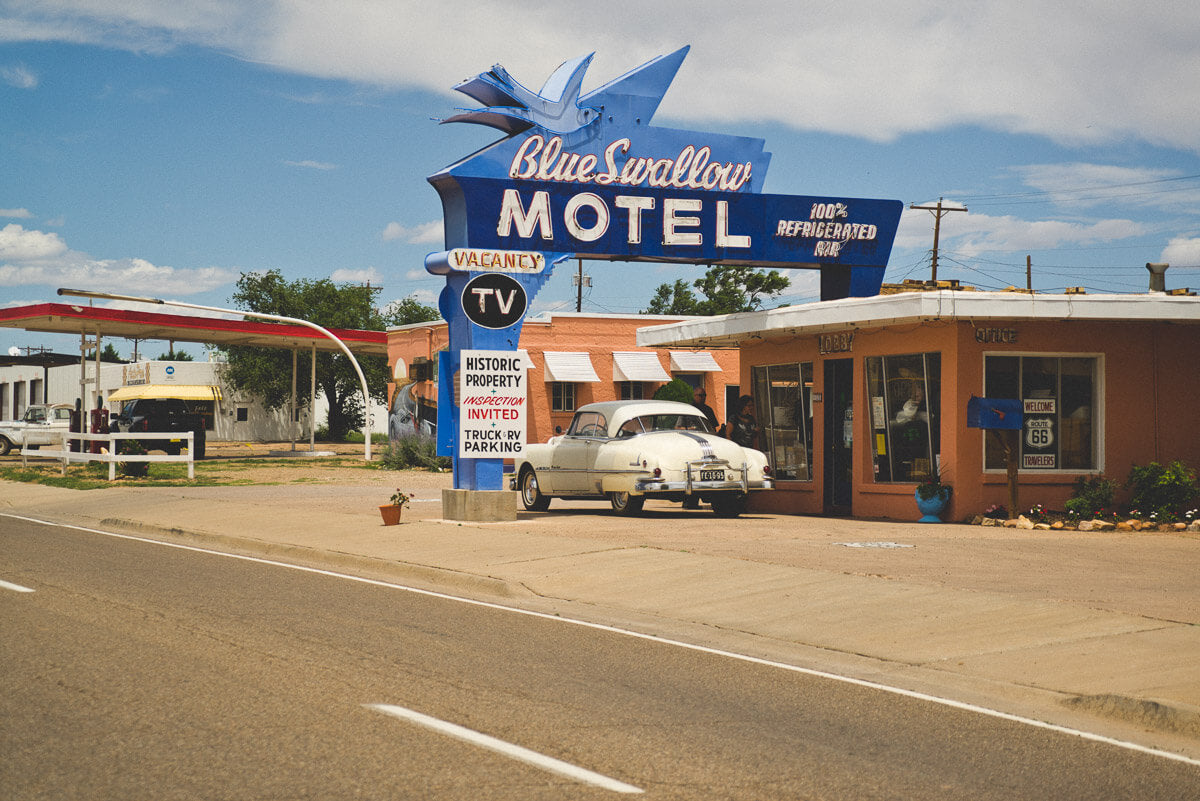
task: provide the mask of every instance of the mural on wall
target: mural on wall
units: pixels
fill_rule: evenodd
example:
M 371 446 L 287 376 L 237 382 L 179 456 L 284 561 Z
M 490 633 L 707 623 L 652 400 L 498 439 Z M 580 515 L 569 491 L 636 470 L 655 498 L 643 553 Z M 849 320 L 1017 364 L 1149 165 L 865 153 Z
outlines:
M 443 204 L 445 250 L 427 256 L 426 269 L 447 279 L 438 305 L 450 328 L 450 350 L 441 365 L 439 396 L 453 398 L 461 350 L 515 351 L 527 307 L 557 264 L 572 258 L 820 269 L 822 299 L 878 294 L 903 205 L 900 201 L 762 194 L 770 157 L 763 139 L 652 126 L 650 122 L 690 48 L 656 58 L 585 95 L 581 89 L 592 55 L 565 62 L 536 93 L 521 85 L 500 64 L 454 87 L 482 106 L 463 110 L 442 122 L 487 125 L 505 136 L 429 177 Z M 437 427 L 439 452 L 455 458 L 455 487 L 471 489 L 500 489 L 502 478 L 501 459 L 461 459 L 456 404 L 442 403 Z

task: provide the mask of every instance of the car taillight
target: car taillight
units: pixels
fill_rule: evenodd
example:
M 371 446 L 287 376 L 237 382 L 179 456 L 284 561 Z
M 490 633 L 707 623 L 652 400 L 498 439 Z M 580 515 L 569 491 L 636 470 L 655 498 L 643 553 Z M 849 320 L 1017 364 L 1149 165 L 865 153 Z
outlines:
M 141 430 L 145 432 L 149 431 L 149 423 L 148 419 L 143 419 L 141 422 Z
M 661 477 L 662 473 L 662 471 L 660 467 L 656 467 L 655 469 L 654 467 L 653 475 L 657 478 Z
M 763 474 L 766 475 L 770 475 L 772 471 L 770 466 L 768 465 L 764 465 L 762 469 Z

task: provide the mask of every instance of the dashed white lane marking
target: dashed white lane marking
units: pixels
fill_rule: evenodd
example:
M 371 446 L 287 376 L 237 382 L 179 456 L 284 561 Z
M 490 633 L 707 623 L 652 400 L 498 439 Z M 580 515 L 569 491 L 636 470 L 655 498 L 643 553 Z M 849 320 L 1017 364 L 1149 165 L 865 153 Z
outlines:
M 750 663 L 857 686 L 923 701 L 1046 730 L 1182 763 L 1200 766 L 1200 759 L 1164 750 L 968 703 L 872 681 L 685 642 L 607 625 L 452 595 L 379 580 L 257 557 L 229 553 L 203 548 L 0 512 L 3 517 L 155 545 L 278 567 L 409 592 L 415 594 L 597 630 Z
M 35 590 L 15 584 L 0 580 L 0 588 L 7 589 L 15 592 L 30 593 L 36 592 Z
M 464 741 L 514 759 L 571 779 L 615 792 L 627 794 L 639 794 L 644 791 L 639 788 L 586 769 L 467 728 L 402 707 L 384 704 L 367 704 L 366 707 Z

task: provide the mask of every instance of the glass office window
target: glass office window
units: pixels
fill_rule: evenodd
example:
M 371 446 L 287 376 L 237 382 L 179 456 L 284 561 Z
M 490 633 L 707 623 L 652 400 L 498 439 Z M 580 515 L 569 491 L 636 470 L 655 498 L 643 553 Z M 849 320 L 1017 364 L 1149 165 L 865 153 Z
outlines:
M 812 401 L 813 363 L 807 362 L 753 367 L 752 373 L 756 415 L 761 431 L 758 447 L 767 453 L 775 479 L 812 481 L 812 428 L 813 412 Z M 730 418 L 737 410 L 730 410 Z
M 1098 361 L 1095 357 L 1053 356 L 986 356 L 985 361 L 985 396 L 991 398 L 1019 399 L 1023 402 L 1024 420 L 1020 438 L 1019 469 L 1032 469 L 1098 470 L 1095 416 L 1098 399 L 1096 389 Z M 985 466 L 989 469 L 1006 469 L 1003 447 L 991 436 L 985 440 Z
M 572 382 L 550 382 L 551 388 L 551 411 L 559 412 L 564 411 L 574 411 L 575 407 L 575 384 Z
M 618 395 L 620 400 L 639 400 L 644 399 L 644 382 L 623 381 L 618 383 Z
M 865 360 L 871 431 L 870 441 L 876 482 L 918 482 L 937 474 L 940 451 L 940 354 L 935 352 L 878 357 L 870 357 Z

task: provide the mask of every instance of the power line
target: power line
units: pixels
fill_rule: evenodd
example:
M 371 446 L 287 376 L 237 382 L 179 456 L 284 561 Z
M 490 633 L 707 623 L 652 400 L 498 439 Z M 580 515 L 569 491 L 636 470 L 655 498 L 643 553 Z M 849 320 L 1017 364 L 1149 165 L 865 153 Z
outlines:
M 978 205 L 1001 205 L 986 202 L 992 201 L 1067 195 L 1076 193 L 1104 191 L 1111 189 L 1118 189 L 1162 184 L 1183 181 L 1200 179 L 1200 175 L 1188 175 L 1134 182 L 1113 184 L 1095 185 L 1081 187 L 1013 193 L 1005 193 L 985 195 L 965 196 L 965 199 L 970 200 Z M 1167 192 L 1192 191 L 1194 187 L 1169 188 Z M 1101 197 L 1117 197 L 1141 194 L 1162 194 L 1160 193 L 1130 193 L 1126 195 L 1106 195 Z M 1033 202 L 1047 202 L 1045 201 L 1029 201 Z

